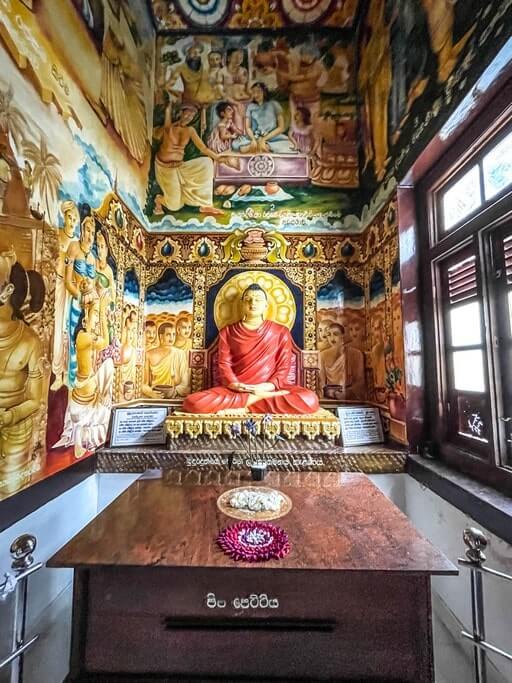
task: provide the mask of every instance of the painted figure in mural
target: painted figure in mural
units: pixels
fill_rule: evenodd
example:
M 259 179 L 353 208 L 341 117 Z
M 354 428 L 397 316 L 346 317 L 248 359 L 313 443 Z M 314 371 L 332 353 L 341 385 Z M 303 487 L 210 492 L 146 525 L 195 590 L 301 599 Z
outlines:
M 75 232 L 79 219 L 79 213 L 76 204 L 69 199 L 61 203 L 61 212 L 63 216 L 63 226 L 59 229 L 58 246 L 59 251 L 55 268 L 56 273 L 55 292 L 54 327 L 52 358 L 52 371 L 55 377 L 50 389 L 56 392 L 67 380 L 67 375 L 69 356 L 69 340 L 68 333 L 70 301 L 70 294 L 65 285 L 65 259 L 70 244 L 75 238 Z
M 249 75 L 247 69 L 243 66 L 244 58 L 244 51 L 237 48 L 227 50 L 226 65 L 223 70 L 223 75 L 224 95 L 232 105 L 234 110 L 234 122 L 237 128 L 245 133 L 245 112 L 247 104 L 250 100 L 250 94 L 247 90 Z
M 330 323 L 327 334 L 329 347 L 320 352 L 321 365 L 320 370 L 320 380 L 325 396 L 329 398 L 353 400 L 364 400 L 366 392 L 364 356 L 362 352 L 346 343 L 344 325 L 337 323 Z
M 222 99 L 224 95 L 224 81 L 223 60 L 223 56 L 221 52 L 217 50 L 211 50 L 208 55 L 208 64 L 209 68 L 208 73 L 209 82 L 212 87 L 214 98 L 218 100 Z
M 157 338 L 157 328 L 156 323 L 148 319 L 145 323 L 144 332 L 144 336 L 145 350 L 147 351 L 154 348 L 158 345 Z
M 299 107 L 308 110 L 313 122 L 320 116 L 320 96 L 321 90 L 327 79 L 327 74 L 321 61 L 318 48 L 309 42 L 300 47 L 298 57 L 294 64 L 290 58 L 288 65 L 288 71 L 280 72 L 283 78 L 287 81 L 290 98 L 290 116 L 293 121 L 295 113 Z
M 67 318 L 67 324 L 69 348 L 68 369 L 68 375 L 66 383 L 69 387 L 73 387 L 75 382 L 77 366 L 75 339 L 78 321 L 85 305 L 97 297 L 97 291 L 95 286 L 96 278 L 96 260 L 92 251 L 95 235 L 95 219 L 91 216 L 85 216 L 80 226 L 80 235 L 78 240 L 72 240 L 69 244 L 64 261 L 65 266 L 64 279 L 66 290 L 70 294 L 69 311 Z
M 183 350 L 188 353 L 192 348 L 192 316 L 189 312 L 184 312 L 179 314 L 176 320 L 176 334 L 175 347 Z
M 137 354 L 137 334 L 138 318 L 136 310 L 132 310 L 125 318 L 122 334 L 120 354 L 120 371 L 121 387 L 127 382 L 135 380 Z
M 446 81 L 454 69 L 460 54 L 475 29 L 476 23 L 454 44 L 453 39 L 453 33 L 455 18 L 455 10 L 458 0 L 421 0 L 427 14 L 431 46 L 438 59 L 438 81 L 442 83 Z
M 162 214 L 164 205 L 169 211 L 177 211 L 185 206 L 198 207 L 200 212 L 213 215 L 224 214 L 222 210 L 213 207 L 213 184 L 214 170 L 213 161 L 221 158 L 218 154 L 207 148 L 191 124 L 197 112 L 195 108 L 189 105 L 181 107 L 177 122 L 171 122 L 171 104 L 166 109 L 162 142 L 155 158 L 155 173 L 156 179 L 162 190 L 162 194 L 155 196 L 155 215 Z M 190 141 L 206 156 L 184 161 L 185 148 Z
M 173 398 L 185 396 L 190 392 L 190 372 L 185 351 L 174 346 L 176 339 L 176 326 L 171 323 L 162 323 L 158 329 L 158 335 L 159 345 L 155 348 L 148 351 L 145 356 L 144 379 L 142 390 L 143 395 L 150 398 Z
M 303 154 L 309 154 L 312 150 L 314 142 L 313 133 L 313 127 L 311 123 L 311 113 L 306 107 L 298 107 L 295 112 L 289 132 L 289 137 L 292 148 Z
M 116 285 L 114 273 L 111 266 L 108 262 L 108 245 L 106 235 L 102 228 L 98 228 L 96 232 L 95 244 L 97 257 L 96 260 L 96 288 L 99 298 L 106 297 L 105 314 L 107 318 L 110 345 L 118 345 L 118 341 L 115 338 L 115 328 L 114 324 L 116 293 Z
M 365 140 L 365 165 L 373 160 L 377 180 L 382 180 L 385 174 L 388 157 L 388 103 L 392 79 L 391 66 L 389 26 L 385 22 L 384 14 L 385 4 L 382 0 L 371 0 L 366 21 L 366 29 L 367 37 L 361 48 L 361 56 L 358 74 L 360 91 L 363 97 L 363 113 L 368 129 L 369 138 Z
M 26 271 L 16 261 L 16 254 L 12 251 L 0 253 L 0 365 L 2 369 L 0 377 L 0 482 L 0 490 L 4 493 L 13 492 L 26 482 L 31 473 L 27 469 L 30 464 L 35 417 L 43 404 L 43 355 L 39 338 L 33 330 L 25 323 L 23 311 L 36 312 L 41 309 L 44 299 L 44 284 L 41 276 L 34 271 Z
M 232 143 L 232 149 L 244 153 L 266 152 L 283 153 L 291 153 L 289 138 L 284 134 L 285 126 L 282 108 L 278 102 L 270 99 L 267 87 L 262 82 L 256 82 L 250 87 L 252 102 L 247 106 L 245 124 L 246 135 L 236 139 Z
M 212 131 L 208 139 L 208 147 L 215 152 L 219 154 L 231 150 L 233 142 L 242 136 L 242 130 L 236 127 L 234 120 L 234 106 L 228 102 L 222 101 L 215 108 L 219 121 Z
M 289 377 L 292 359 L 292 338 L 288 328 L 265 318 L 268 303 L 266 292 L 258 284 L 251 284 L 242 295 L 242 320 L 224 327 L 219 334 L 218 367 L 222 385 L 189 395 L 184 401 L 182 410 L 192 413 L 238 413 L 253 412 L 257 413 L 300 414 L 313 413 L 319 409 L 318 397 L 310 390 L 289 382 Z
M 364 350 L 365 336 L 365 332 L 364 323 L 360 320 L 353 320 L 348 323 L 348 330 L 350 341 L 350 346 L 351 346 L 362 351 Z
M 104 295 L 101 299 L 90 299 L 85 303 L 77 324 L 73 341 L 76 349 L 77 365 L 76 377 L 66 410 L 63 432 L 59 441 L 54 444 L 54 448 L 74 446 L 75 457 L 80 457 L 87 451 L 100 446 L 105 440 L 111 411 L 114 370 L 113 359 L 109 357 L 100 362 L 102 351 L 109 345 L 109 335 L 106 309 L 109 299 Z
M 384 401 L 386 393 L 386 380 L 385 349 L 383 325 L 382 316 L 374 314 L 371 321 L 371 349 L 370 353 L 375 399 L 380 403 Z
M 318 320 L 317 327 L 317 347 L 318 351 L 322 351 L 330 347 L 330 343 L 328 337 L 328 331 L 330 326 L 334 321 L 329 318 Z
M 202 135 L 206 127 L 206 111 L 208 106 L 216 100 L 214 87 L 210 81 L 209 65 L 203 62 L 202 55 L 205 47 L 200 43 L 194 41 L 187 49 L 185 53 L 185 62 L 178 65 L 171 70 L 167 79 L 165 86 L 172 99 L 179 102 L 183 105 L 192 105 L 200 111 L 200 127 Z M 180 80 L 182 85 L 182 90 L 175 88 Z
M 394 144 L 400 135 L 400 128 L 404 125 L 412 104 L 424 91 L 428 81 L 428 77 L 425 71 L 429 54 L 428 45 L 426 18 L 420 0 L 386 0 L 385 20 L 390 25 L 390 44 L 392 64 L 392 80 L 389 107 L 389 120 L 391 136 L 391 140 Z
M 100 100 L 107 111 L 114 125 L 115 129 L 134 158 L 141 164 L 144 160 L 148 146 L 146 117 L 143 90 L 143 75 L 140 68 L 134 61 L 126 47 L 121 26 L 125 8 L 123 3 L 118 5 L 119 18 L 117 17 L 109 2 L 105 2 L 105 24 L 101 58 L 102 68 Z

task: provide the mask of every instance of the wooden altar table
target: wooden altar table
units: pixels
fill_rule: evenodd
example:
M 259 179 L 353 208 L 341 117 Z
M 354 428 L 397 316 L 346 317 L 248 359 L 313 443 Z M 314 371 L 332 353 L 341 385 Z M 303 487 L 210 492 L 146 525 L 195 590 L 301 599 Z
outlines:
M 236 484 L 230 473 L 169 470 L 164 480 L 138 480 L 48 562 L 49 566 L 75 568 L 74 605 L 70 682 L 140 680 L 252 680 L 367 681 L 417 683 L 433 683 L 430 575 L 458 573 L 455 567 L 411 526 L 406 518 L 364 474 L 308 472 L 294 473 L 271 472 L 261 484 L 283 490 L 293 501 L 292 511 L 275 522 L 287 531 L 293 548 L 284 559 L 255 564 L 234 562 L 214 544 L 219 530 L 236 521 L 219 512 L 215 503 L 221 492 L 240 484 L 240 473 L 236 473 Z

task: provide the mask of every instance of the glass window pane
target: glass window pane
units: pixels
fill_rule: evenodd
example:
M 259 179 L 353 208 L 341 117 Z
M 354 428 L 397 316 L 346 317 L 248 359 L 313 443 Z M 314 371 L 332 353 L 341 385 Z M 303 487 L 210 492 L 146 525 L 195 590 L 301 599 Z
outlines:
M 466 351 L 457 351 L 453 352 L 453 385 L 456 390 L 463 391 L 469 391 L 484 392 L 485 388 L 483 354 L 482 350 L 468 350 Z
M 454 346 L 465 346 L 481 344 L 480 304 L 477 300 L 468 304 L 459 306 L 450 310 L 449 313 L 451 337 L 451 344 Z
M 486 396 L 476 396 L 473 394 L 461 394 L 457 398 L 457 420 L 458 432 L 465 436 L 483 441 L 488 441 L 489 437 L 489 427 L 486 416 L 487 415 Z
M 493 197 L 506 187 L 512 183 L 512 133 L 509 133 L 506 137 L 491 150 L 483 159 L 484 181 L 484 187 L 485 197 L 487 200 Z
M 444 225 L 444 229 L 448 230 L 470 214 L 481 205 L 480 179 L 480 171 L 478 166 L 474 166 L 445 193 L 442 200 L 443 205 Z

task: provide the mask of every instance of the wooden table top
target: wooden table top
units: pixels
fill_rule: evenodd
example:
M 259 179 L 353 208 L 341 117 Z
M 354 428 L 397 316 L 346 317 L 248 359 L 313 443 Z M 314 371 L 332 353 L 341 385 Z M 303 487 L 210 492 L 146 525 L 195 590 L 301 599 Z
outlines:
M 456 574 L 457 570 L 449 560 L 420 535 L 398 508 L 388 500 L 366 475 L 349 473 L 296 472 L 290 473 L 270 472 L 261 484 L 281 490 L 291 498 L 293 507 L 289 514 L 273 522 L 286 530 L 291 541 L 291 551 L 284 559 L 257 563 L 234 562 L 218 548 L 215 541 L 220 529 L 237 522 L 219 511 L 216 505 L 217 497 L 227 489 L 242 485 L 259 485 L 245 472 L 205 472 L 170 470 L 163 479 L 136 481 L 107 508 L 47 562 L 50 567 L 148 566 L 200 568 L 234 568 L 300 570 L 374 571 L 425 574 Z

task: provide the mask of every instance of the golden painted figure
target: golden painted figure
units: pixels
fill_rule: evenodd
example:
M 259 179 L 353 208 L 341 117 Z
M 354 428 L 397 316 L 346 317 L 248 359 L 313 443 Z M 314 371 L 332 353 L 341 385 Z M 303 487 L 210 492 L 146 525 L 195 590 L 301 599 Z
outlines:
M 36 414 L 43 405 L 43 355 L 40 341 L 36 334 L 24 321 L 21 310 L 29 297 L 31 302 L 34 295 L 34 275 L 40 279 L 39 287 L 43 288 L 42 278 L 32 271 L 30 276 L 16 261 L 16 254 L 11 251 L 0 254 L 0 367 L 2 368 L 0 376 L 0 493 L 12 493 L 28 482 L 30 475 L 29 467 L 32 454 L 32 440 Z M 34 301 L 39 299 L 42 304 L 42 297 L 34 297 Z M 32 305 L 29 309 L 35 310 Z
M 134 382 L 136 373 L 137 345 L 137 312 L 132 310 L 125 319 L 121 340 L 120 361 L 120 368 L 121 386 L 124 386 L 126 382 Z
M 474 31 L 476 24 L 472 26 L 456 44 L 453 43 L 453 30 L 455 18 L 455 6 L 458 0 L 422 0 L 427 16 L 432 50 L 438 58 L 438 81 L 442 83 L 446 81 L 455 67 L 460 53 Z
M 315 393 L 289 380 L 292 360 L 292 338 L 288 328 L 265 318 L 268 305 L 267 294 L 261 286 L 255 283 L 248 286 L 242 294 L 242 320 L 223 327 L 219 334 L 218 367 L 222 385 L 189 395 L 183 402 L 183 411 L 191 413 L 215 413 L 220 414 L 254 412 L 258 413 L 297 414 L 315 413 L 319 408 L 318 398 Z
M 79 220 L 79 213 L 75 203 L 69 199 L 61 203 L 61 210 L 64 220 L 64 226 L 59 229 L 58 256 L 55 268 L 56 274 L 55 290 L 54 329 L 52 357 L 52 371 L 55 377 L 50 389 L 56 392 L 67 380 L 67 376 L 69 353 L 69 340 L 68 333 L 70 302 L 70 294 L 65 285 L 65 262 L 68 249 L 75 236 L 75 228 Z
M 74 445 L 75 457 L 81 457 L 85 452 L 103 444 L 106 437 L 112 402 L 112 391 L 114 372 L 113 358 L 105 358 L 100 365 L 100 354 L 109 345 L 109 336 L 107 312 L 108 296 L 102 296 L 102 298 L 89 300 L 80 315 L 76 329 L 74 342 L 76 350 L 77 368 L 75 383 L 70 394 L 64 422 L 64 427 L 60 440 L 53 446 L 57 448 Z
M 191 337 L 192 333 L 192 316 L 189 312 L 179 313 L 176 322 L 176 338 L 174 346 L 179 349 L 181 349 L 188 353 L 192 348 L 192 341 Z
M 186 396 L 190 391 L 190 372 L 185 351 L 174 347 L 176 336 L 176 328 L 174 324 L 168 323 L 162 323 L 158 329 L 159 346 L 146 352 L 144 372 L 144 381 L 142 389 L 143 395 L 150 398 L 173 398 Z
M 384 178 L 388 156 L 388 103 L 391 87 L 392 76 L 390 46 L 390 32 L 384 18 L 385 3 L 381 0 L 372 0 L 366 21 L 367 27 L 370 33 L 367 43 L 362 47 L 359 71 L 359 87 L 364 99 L 364 110 L 363 114 L 366 118 L 370 137 L 365 154 L 365 163 L 373 159 L 375 170 L 375 175 L 379 181 Z
M 145 351 L 155 348 L 158 344 L 157 337 L 157 328 L 156 323 L 151 320 L 147 320 L 145 323 L 144 332 L 144 337 Z
M 148 146 L 146 118 L 143 90 L 142 70 L 135 62 L 126 45 L 121 22 L 127 19 L 122 15 L 125 11 L 124 3 L 120 3 L 119 10 L 119 18 L 116 17 L 109 2 L 105 1 L 105 28 L 103 40 L 101 61 L 102 65 L 101 88 L 100 100 L 107 111 L 117 132 L 133 157 L 141 164 L 144 160 Z

